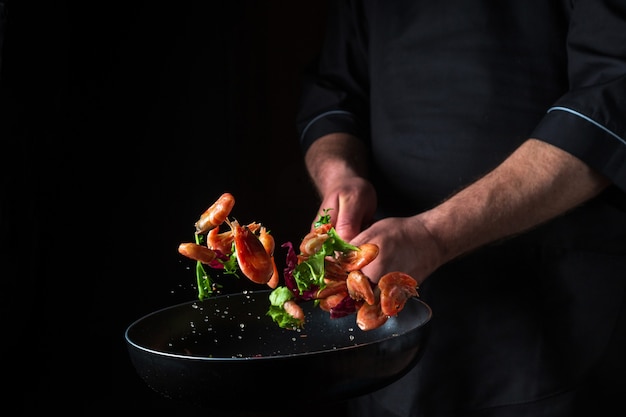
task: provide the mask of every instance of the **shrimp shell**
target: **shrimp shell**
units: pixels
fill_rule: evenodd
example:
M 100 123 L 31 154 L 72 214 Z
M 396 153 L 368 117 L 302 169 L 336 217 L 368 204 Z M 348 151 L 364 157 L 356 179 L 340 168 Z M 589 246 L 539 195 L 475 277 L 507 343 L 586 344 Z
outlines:
M 259 284 L 265 284 L 269 282 L 273 275 L 275 270 L 273 259 L 267 252 L 265 248 L 257 236 L 246 226 L 241 226 L 236 220 L 229 223 L 234 236 L 235 250 L 239 267 L 243 274 L 252 281 Z
M 317 253 L 322 247 L 325 241 L 329 238 L 329 234 L 319 234 L 312 232 L 305 236 L 301 243 L 299 248 L 300 252 L 303 256 L 311 256 Z
M 178 252 L 183 255 L 191 259 L 207 264 L 211 263 L 217 257 L 216 252 L 202 245 L 190 242 L 181 243 L 178 248 Z
M 322 299 L 338 293 L 348 293 L 348 289 L 345 280 L 338 281 L 328 280 L 326 282 L 326 286 L 316 294 L 315 298 Z
M 293 300 L 287 300 L 283 305 L 283 309 L 291 316 L 295 319 L 302 323 L 303 323 L 305 319 L 305 315 L 303 309 Z
M 223 193 L 212 205 L 203 212 L 199 219 L 195 224 L 196 234 L 200 234 L 205 233 L 222 224 L 230 213 L 235 203 L 235 200 L 233 195 L 229 193 Z
M 319 306 L 323 311 L 330 312 L 332 308 L 333 308 L 340 304 L 344 299 L 344 298 L 348 296 L 348 292 L 346 291 L 335 293 L 328 296 L 319 300 Z
M 395 316 L 403 309 L 408 299 L 418 295 L 417 288 L 417 281 L 409 275 L 405 273 L 395 271 L 383 275 L 379 281 L 377 286 L 380 291 L 380 303 L 382 312 L 389 316 Z
M 360 270 L 349 272 L 346 280 L 346 284 L 350 297 L 356 300 L 364 300 L 368 304 L 373 305 L 376 301 L 374 293 L 372 288 L 372 284 L 368 277 Z
M 329 238 L 328 231 L 332 228 L 332 224 L 325 224 L 319 226 L 310 232 L 303 238 L 299 247 L 300 255 L 306 257 L 311 256 L 317 253 L 321 248 L 325 241 Z
M 280 276 L 273 256 L 272 255 L 271 260 L 271 261 L 273 265 L 273 273 L 270 279 L 267 283 L 268 287 L 275 289 L 278 285 L 280 278 Z
M 343 269 L 349 272 L 360 270 L 376 258 L 379 252 L 379 248 L 376 244 L 370 243 L 365 243 L 357 247 L 360 249 L 356 251 L 351 251 L 343 255 L 339 258 L 339 262 Z
M 325 279 L 332 280 L 346 280 L 348 274 L 339 263 L 337 263 L 335 259 L 330 257 L 326 257 L 324 264 L 325 274 Z
M 363 331 L 367 331 L 375 329 L 385 324 L 389 317 L 381 309 L 380 303 L 376 302 L 373 304 L 369 304 L 365 303 L 357 310 L 356 319 L 357 326 Z
M 225 255 L 229 255 L 232 251 L 232 245 L 234 240 L 234 236 L 232 230 L 225 231 L 220 233 L 218 228 L 214 228 L 208 232 L 206 236 L 206 241 L 207 247 L 213 250 L 218 251 Z
M 260 226 L 259 233 L 259 239 L 263 245 L 267 253 L 271 256 L 273 256 L 275 247 L 275 241 L 272 235 L 267 231 L 265 226 Z M 249 224 L 248 228 L 252 230 Z
M 259 239 L 268 254 L 271 258 L 271 261 L 273 265 L 273 273 L 270 279 L 266 284 L 271 288 L 276 288 L 278 285 L 280 277 L 279 273 L 275 263 L 274 255 L 275 245 L 275 241 L 272 235 L 267 231 L 266 227 L 259 225 Z M 256 223 L 248 224 L 248 228 L 252 230 L 252 225 L 256 225 Z

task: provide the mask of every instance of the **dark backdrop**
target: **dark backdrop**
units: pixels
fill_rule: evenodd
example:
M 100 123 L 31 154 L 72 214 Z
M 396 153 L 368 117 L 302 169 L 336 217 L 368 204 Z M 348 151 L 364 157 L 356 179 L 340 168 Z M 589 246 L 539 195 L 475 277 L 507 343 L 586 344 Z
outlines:
M 301 70 L 312 60 L 321 40 L 326 2 L 317 0 L 139 1 L 110 2 L 9 0 L 0 76 L 0 162 L 2 181 L 0 204 L 3 340 L 3 360 L 14 365 L 3 374 L 10 387 L 6 392 L 21 414 L 59 410 L 139 412 L 143 415 L 188 415 L 198 411 L 174 405 L 150 390 L 133 371 L 124 343 L 124 329 L 134 320 L 157 309 L 196 298 L 195 281 L 189 262 L 177 254 L 178 243 L 193 239 L 193 222 L 224 191 L 232 192 L 237 200 L 233 214 L 242 222 L 260 221 L 270 228 L 278 244 L 300 239 L 316 214 L 318 199 L 305 174 L 294 125 Z M 249 284 L 238 282 L 225 289 L 238 291 Z M 282 269 L 283 251 L 276 256 Z

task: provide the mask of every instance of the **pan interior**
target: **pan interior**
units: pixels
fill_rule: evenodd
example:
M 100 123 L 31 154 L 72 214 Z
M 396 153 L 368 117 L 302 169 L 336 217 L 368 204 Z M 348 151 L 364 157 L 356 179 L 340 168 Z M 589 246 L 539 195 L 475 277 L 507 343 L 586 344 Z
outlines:
M 269 307 L 269 291 L 251 291 L 242 293 L 216 296 L 203 301 L 191 301 L 157 311 L 141 318 L 129 326 L 125 335 L 127 342 L 135 347 L 158 355 L 179 357 L 210 361 L 248 359 L 261 360 L 265 358 L 307 354 L 313 355 L 318 353 L 364 345 L 399 336 L 424 325 L 431 317 L 431 309 L 417 298 L 410 299 L 398 316 L 390 318 L 381 328 L 363 332 L 357 327 L 355 314 L 332 320 L 329 314 L 310 302 L 302 303 L 306 316 L 305 328 L 297 330 L 282 329 L 266 314 Z

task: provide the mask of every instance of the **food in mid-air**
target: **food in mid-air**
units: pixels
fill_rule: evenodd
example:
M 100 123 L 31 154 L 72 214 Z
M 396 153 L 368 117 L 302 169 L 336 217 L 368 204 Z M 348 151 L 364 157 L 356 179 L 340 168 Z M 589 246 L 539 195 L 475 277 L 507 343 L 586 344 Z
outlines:
M 227 274 L 236 275 L 240 272 L 251 281 L 258 284 L 266 284 L 271 288 L 275 288 L 278 283 L 279 276 L 274 259 L 274 251 L 275 243 L 273 237 L 265 227 L 259 223 L 253 222 L 243 226 L 236 220 L 230 220 L 229 216 L 235 204 L 234 196 L 229 193 L 223 193 L 200 217 L 195 226 L 195 242 L 184 242 L 179 244 L 178 253 L 196 261 L 196 273 L 198 288 L 198 298 L 202 300 L 212 295 L 216 290 L 217 284 L 208 272 L 206 267 L 223 271 Z M 227 230 L 219 231 L 226 224 Z
M 401 312 L 409 298 L 418 296 L 416 280 L 403 272 L 395 271 L 384 274 L 376 284 L 362 272 L 362 268 L 374 260 L 378 256 L 379 246 L 370 243 L 354 246 L 340 238 L 331 223 L 328 209 L 321 214 L 313 229 L 304 236 L 296 252 L 292 243 L 288 242 L 280 246 L 287 249 L 286 262 L 282 283 L 274 259 L 275 240 L 263 224 L 255 222 L 243 225 L 236 220 L 228 219 L 236 201 L 230 193 L 223 193 L 201 216 L 195 224 L 195 242 L 180 243 L 178 250 L 181 254 L 196 261 L 196 273 L 198 285 L 198 298 L 202 300 L 212 295 L 217 284 L 212 279 L 205 266 L 236 275 L 240 272 L 254 283 L 266 285 L 273 289 L 269 296 L 269 308 L 267 313 L 277 325 L 283 328 L 296 329 L 305 326 L 305 316 L 300 303 L 309 302 L 329 313 L 332 319 L 355 314 L 358 327 L 365 331 L 380 327 L 391 317 Z M 224 231 L 220 231 L 224 224 L 228 228 Z
M 298 328 L 304 326 L 304 316 L 299 308 L 299 303 L 312 301 L 320 308 L 329 312 L 331 318 L 337 318 L 356 313 L 356 323 L 361 330 L 371 330 L 382 326 L 390 317 L 398 314 L 403 308 L 408 299 L 418 295 L 416 281 L 408 275 L 400 272 L 391 272 L 383 275 L 377 285 L 360 270 L 377 257 L 379 249 L 377 245 L 366 243 L 357 247 L 346 242 L 337 235 L 326 210 L 319 218 L 312 231 L 305 236 L 299 246 L 299 253 L 295 252 L 292 243 L 282 245 L 288 248 L 287 261 L 284 277 L 284 285 L 273 290 L 270 296 L 271 307 L 268 313 L 279 326 L 285 328 Z

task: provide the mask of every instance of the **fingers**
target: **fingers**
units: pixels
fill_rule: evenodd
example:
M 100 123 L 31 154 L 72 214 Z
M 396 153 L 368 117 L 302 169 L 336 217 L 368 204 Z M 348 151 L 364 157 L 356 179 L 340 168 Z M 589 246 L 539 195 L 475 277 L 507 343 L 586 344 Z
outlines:
M 330 222 L 339 236 L 347 242 L 356 236 L 361 230 L 361 214 L 351 209 L 350 206 L 343 205 L 336 201 L 332 203 L 324 201 L 320 207 L 318 213 L 320 213 L 311 224 L 311 231 L 315 230 L 315 225 L 319 220 L 320 216 L 325 215 L 325 213 L 330 216 Z M 328 211 L 324 211 L 331 207 L 335 207 Z
M 371 223 L 376 204 L 375 200 L 361 199 L 361 200 L 343 195 L 337 195 L 325 198 L 320 206 L 319 215 L 324 215 L 324 213 L 330 216 L 330 222 L 333 226 L 340 237 L 346 241 L 350 241 L 361 232 L 364 226 Z M 318 216 L 313 223 L 320 219 Z
M 347 242 L 351 241 L 360 232 L 361 226 L 361 221 L 355 221 L 353 217 L 340 215 L 337 220 L 335 225 L 335 229 L 337 233 L 341 238 Z

